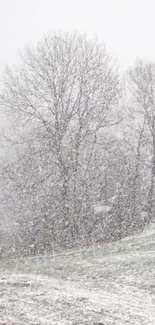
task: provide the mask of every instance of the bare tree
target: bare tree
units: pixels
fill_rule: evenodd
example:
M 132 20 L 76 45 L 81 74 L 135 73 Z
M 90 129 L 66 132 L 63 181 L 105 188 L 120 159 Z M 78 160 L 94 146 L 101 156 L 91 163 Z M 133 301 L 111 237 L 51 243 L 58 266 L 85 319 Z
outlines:
M 13 71 L 7 69 L 5 74 L 3 94 L 1 96 L 1 103 L 13 115 L 24 129 L 24 141 L 18 140 L 18 142 L 25 143 L 28 149 L 25 160 L 21 170 L 25 176 L 25 180 L 22 178 L 23 186 L 33 187 L 33 191 L 40 184 L 46 184 L 49 194 L 50 182 L 55 177 L 60 192 L 61 200 L 59 200 L 61 220 L 63 224 L 64 236 L 66 236 L 65 229 L 68 229 L 68 224 L 72 225 L 74 235 L 79 236 L 77 225 L 78 221 L 79 206 L 83 200 L 81 196 L 81 185 L 85 174 L 85 179 L 90 162 L 92 158 L 95 145 L 98 134 L 105 126 L 108 114 L 118 102 L 120 94 L 119 85 L 119 77 L 106 50 L 97 42 L 89 40 L 84 36 L 75 35 L 56 35 L 46 38 L 35 48 L 28 47 L 24 52 L 22 56 L 22 63 Z M 32 195 L 32 187 L 29 193 Z
M 152 140 L 152 155 L 151 172 L 150 189 L 148 195 L 148 205 L 150 214 L 150 218 L 153 219 L 155 212 L 155 64 L 151 63 L 143 62 L 139 61 L 136 65 L 134 69 L 130 69 L 129 74 L 129 87 L 136 100 L 137 104 L 139 108 L 143 113 L 145 117 L 145 121 L 147 121 L 147 126 L 149 129 Z

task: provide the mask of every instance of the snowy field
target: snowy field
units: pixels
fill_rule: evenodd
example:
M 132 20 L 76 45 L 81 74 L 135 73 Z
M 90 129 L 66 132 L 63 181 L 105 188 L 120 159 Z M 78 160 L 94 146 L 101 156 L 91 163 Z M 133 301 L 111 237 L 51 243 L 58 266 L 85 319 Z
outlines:
M 106 325 L 112 324 L 121 325 L 127 324 L 142 325 L 148 325 L 155 324 L 155 234 L 154 230 L 150 230 L 142 234 L 132 238 L 100 248 L 96 248 L 95 256 L 90 253 L 72 256 L 57 258 L 55 262 L 50 258 L 20 261 L 0 262 L 0 325 L 45 325 L 49 324 L 54 325 L 68 325 L 97 324 L 101 322 Z

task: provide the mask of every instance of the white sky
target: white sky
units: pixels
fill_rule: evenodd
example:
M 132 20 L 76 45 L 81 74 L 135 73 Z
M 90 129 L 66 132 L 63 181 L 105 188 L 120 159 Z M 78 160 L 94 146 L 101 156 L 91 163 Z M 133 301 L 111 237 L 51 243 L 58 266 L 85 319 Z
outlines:
M 106 43 L 107 47 L 116 59 L 117 57 L 122 67 L 126 67 L 131 64 L 138 58 L 148 58 L 155 59 L 155 0 L 64 0 L 0 0 L 0 77 L 2 76 L 3 68 L 6 63 L 10 64 L 18 62 L 18 56 L 19 50 L 23 48 L 25 44 L 34 43 L 41 39 L 43 35 L 52 31 L 62 30 L 65 31 L 79 31 L 86 32 L 92 36 L 97 35 L 100 40 Z

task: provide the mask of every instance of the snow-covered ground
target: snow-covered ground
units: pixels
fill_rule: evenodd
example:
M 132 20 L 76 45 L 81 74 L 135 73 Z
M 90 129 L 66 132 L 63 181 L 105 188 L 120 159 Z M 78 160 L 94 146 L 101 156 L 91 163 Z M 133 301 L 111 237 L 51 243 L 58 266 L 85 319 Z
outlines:
M 118 252 L 110 251 L 104 255 L 103 250 L 96 252 L 96 257 L 91 255 L 78 257 L 71 256 L 60 258 L 55 261 L 46 260 L 20 261 L 17 265 L 17 260 L 9 263 L 0 262 L 0 325 L 62 325 L 69 325 L 96 324 L 100 322 L 106 325 L 112 324 L 121 325 L 127 324 L 142 325 L 148 325 L 155 324 L 155 234 L 153 231 L 147 232 L 125 241 L 116 244 L 119 248 Z M 153 247 L 153 237 L 154 239 L 154 250 Z M 148 245 L 150 240 L 151 246 Z M 140 242 L 142 246 L 140 250 Z M 139 247 L 137 251 L 135 247 Z

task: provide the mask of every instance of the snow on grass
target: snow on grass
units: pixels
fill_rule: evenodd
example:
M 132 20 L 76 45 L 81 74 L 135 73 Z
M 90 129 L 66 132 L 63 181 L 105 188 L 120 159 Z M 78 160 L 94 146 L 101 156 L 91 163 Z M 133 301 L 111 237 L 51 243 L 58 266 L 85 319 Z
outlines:
M 105 213 L 109 212 L 112 208 L 110 206 L 106 206 L 98 203 L 99 204 L 95 204 L 94 206 L 94 210 L 95 214 L 102 213 L 104 214 Z
M 11 261 L 8 263 L 1 263 L 0 268 L 0 325 L 4 324 L 11 325 L 80 325 L 84 324 L 91 325 L 101 322 L 106 325 L 114 324 L 119 325 L 129 324 L 140 325 L 151 325 L 155 324 L 155 251 L 152 249 L 144 249 L 144 242 L 153 241 L 153 232 L 146 232 L 145 236 L 138 235 L 132 239 L 115 243 L 116 251 L 112 248 L 114 244 L 109 245 L 105 255 L 104 247 L 96 248 L 96 257 L 91 254 L 83 255 L 75 257 L 71 256 L 56 259 L 55 261 L 48 259 L 40 259 L 20 261 Z M 140 245 L 142 245 L 142 249 L 140 251 Z

